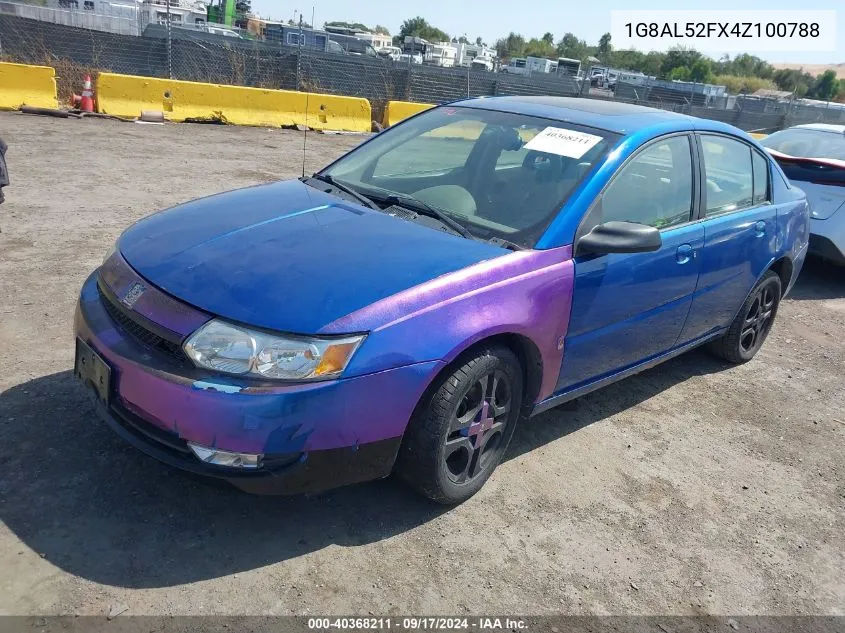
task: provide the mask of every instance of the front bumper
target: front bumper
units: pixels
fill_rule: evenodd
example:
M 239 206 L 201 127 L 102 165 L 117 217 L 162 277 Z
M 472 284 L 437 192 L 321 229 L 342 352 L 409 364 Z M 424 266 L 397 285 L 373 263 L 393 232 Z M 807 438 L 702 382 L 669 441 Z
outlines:
M 115 314 L 105 294 L 113 290 L 120 297 L 120 289 L 99 286 L 96 272 L 84 284 L 75 315 L 75 334 L 101 356 L 112 371 L 107 401 L 97 400 L 97 412 L 119 435 L 150 456 L 181 469 L 227 481 L 248 492 L 268 494 L 311 492 L 384 477 L 391 472 L 403 433 L 418 400 L 441 364 L 437 361 L 409 365 L 359 377 L 321 382 L 294 384 L 262 383 L 210 374 L 135 336 Z M 197 459 L 186 445 L 188 441 L 229 451 L 264 454 L 264 466 L 255 470 L 241 470 L 208 464 Z

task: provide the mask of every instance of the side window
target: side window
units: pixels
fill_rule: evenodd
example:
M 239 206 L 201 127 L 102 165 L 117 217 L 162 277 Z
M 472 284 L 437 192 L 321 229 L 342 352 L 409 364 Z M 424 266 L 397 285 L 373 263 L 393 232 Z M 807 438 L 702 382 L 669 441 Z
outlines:
M 769 161 L 757 151 L 752 151 L 753 187 L 753 204 L 755 205 L 770 201 L 769 186 Z
M 715 135 L 701 135 L 706 180 L 705 195 L 705 217 L 711 217 L 745 208 L 753 205 L 753 193 L 752 150 L 750 146 L 740 141 Z
M 594 208 L 601 211 L 600 217 L 595 217 L 594 225 L 610 221 L 625 221 L 643 224 L 659 228 L 665 228 L 689 221 L 691 216 L 693 188 L 692 164 L 689 136 L 673 136 L 653 143 L 642 150 L 619 171 L 602 196 L 601 203 Z

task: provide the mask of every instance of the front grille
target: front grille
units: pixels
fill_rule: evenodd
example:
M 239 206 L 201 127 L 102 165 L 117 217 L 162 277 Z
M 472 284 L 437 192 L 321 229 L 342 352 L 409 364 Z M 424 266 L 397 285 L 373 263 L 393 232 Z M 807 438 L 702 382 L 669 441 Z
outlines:
M 100 293 L 102 303 L 111 320 L 124 332 L 146 347 L 164 354 L 176 360 L 183 361 L 185 357 L 179 344 L 167 340 L 147 328 L 127 315 L 118 307 L 112 301 L 104 292 Z

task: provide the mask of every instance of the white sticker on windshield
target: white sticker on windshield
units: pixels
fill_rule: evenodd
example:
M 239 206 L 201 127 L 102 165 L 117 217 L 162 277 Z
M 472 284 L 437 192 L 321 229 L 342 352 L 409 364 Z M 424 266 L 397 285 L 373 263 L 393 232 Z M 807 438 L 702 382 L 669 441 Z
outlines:
M 564 128 L 548 127 L 539 133 L 524 146 L 527 149 L 547 153 L 555 154 L 579 160 L 589 150 L 603 140 L 602 137 Z

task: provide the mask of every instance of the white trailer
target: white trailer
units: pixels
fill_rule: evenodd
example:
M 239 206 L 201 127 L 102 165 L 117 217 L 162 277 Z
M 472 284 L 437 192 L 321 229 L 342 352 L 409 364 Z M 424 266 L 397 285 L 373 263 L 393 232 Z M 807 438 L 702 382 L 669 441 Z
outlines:
M 527 66 L 526 58 L 511 58 L 506 66 L 501 67 L 500 72 L 509 74 L 522 75 L 528 75 L 530 72 Z
M 526 59 L 526 67 L 528 68 L 529 74 L 540 73 L 551 73 L 556 71 L 558 62 L 543 58 L 528 56 Z

